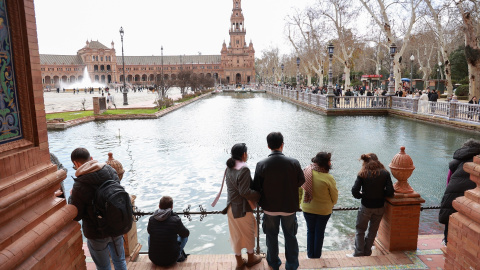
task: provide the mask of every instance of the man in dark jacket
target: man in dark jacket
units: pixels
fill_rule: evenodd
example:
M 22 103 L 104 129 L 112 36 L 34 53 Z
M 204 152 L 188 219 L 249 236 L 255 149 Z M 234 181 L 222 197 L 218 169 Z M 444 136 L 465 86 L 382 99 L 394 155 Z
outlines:
M 267 261 L 270 267 L 274 269 L 279 269 L 281 262 L 279 256 L 278 239 L 279 227 L 281 222 L 285 240 L 286 269 L 297 269 L 299 265 L 298 258 L 298 243 L 296 238 L 296 234 L 298 226 L 296 216 L 296 212 L 299 208 L 299 202 L 298 189 L 305 181 L 304 175 L 298 160 L 287 157 L 282 153 L 283 149 L 283 135 L 279 132 L 272 132 L 267 137 L 268 148 L 273 150 L 269 157 L 257 163 L 254 179 L 254 189 L 261 193 L 261 198 L 259 204 L 264 210 L 263 222 L 262 224 L 263 230 L 266 235 L 267 253 Z
M 188 240 L 189 231 L 183 224 L 179 216 L 173 212 L 173 199 L 168 196 L 163 196 L 160 201 L 159 207 L 149 219 L 147 230 L 149 234 L 149 258 L 155 265 L 162 266 L 168 266 L 185 260 L 187 256 L 183 250 Z
M 453 156 L 453 160 L 449 164 L 449 168 L 451 175 L 440 205 L 439 220 L 440 223 L 445 224 L 444 236 L 445 236 L 444 240 L 447 244 L 449 216 L 457 211 L 453 208 L 452 203 L 457 197 L 464 196 L 465 191 L 476 187 L 476 184 L 470 180 L 470 174 L 464 171 L 463 166 L 466 162 L 473 162 L 473 157 L 480 154 L 480 141 L 471 139 L 470 139 L 464 143 L 462 147 L 456 150 Z
M 98 270 L 111 269 L 110 260 L 110 255 L 114 266 L 115 270 L 127 270 L 123 242 L 123 235 L 112 237 L 106 232 L 99 230 L 96 224 L 94 211 L 92 203 L 96 189 L 104 182 L 110 180 L 120 181 L 115 170 L 105 163 L 99 163 L 91 157 L 87 149 L 83 148 L 77 148 L 71 154 L 71 159 L 74 165 L 74 169 L 76 170 L 74 184 L 69 199 L 69 203 L 73 205 L 78 209 L 78 213 L 74 220 L 78 221 L 82 220 L 82 227 L 84 235 L 87 239 L 87 245 L 93 260 Z

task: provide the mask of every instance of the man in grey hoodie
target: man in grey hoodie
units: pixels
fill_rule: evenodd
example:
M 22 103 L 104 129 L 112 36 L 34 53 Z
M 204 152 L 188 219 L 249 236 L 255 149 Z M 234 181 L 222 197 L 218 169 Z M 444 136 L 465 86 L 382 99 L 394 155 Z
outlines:
M 159 209 L 156 210 L 149 220 L 147 230 L 149 234 L 149 258 L 155 265 L 162 266 L 168 266 L 178 262 L 184 261 L 187 256 L 183 250 L 187 242 L 189 234 L 189 231 L 183 224 L 180 217 L 173 211 L 173 199 L 169 196 L 163 196 L 160 200 Z

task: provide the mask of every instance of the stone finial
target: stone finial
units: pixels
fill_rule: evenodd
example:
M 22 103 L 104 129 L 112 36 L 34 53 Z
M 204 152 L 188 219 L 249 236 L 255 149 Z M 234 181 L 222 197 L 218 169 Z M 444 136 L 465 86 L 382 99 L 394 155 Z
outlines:
M 408 179 L 412 174 L 415 167 L 411 158 L 408 154 L 405 153 L 405 148 L 403 145 L 400 149 L 400 153 L 394 156 L 389 166 L 391 170 L 392 175 L 398 180 L 394 185 L 395 192 L 400 193 L 405 193 L 405 194 L 414 192 L 413 188 L 408 184 Z
M 105 162 L 109 165 L 116 170 L 117 173 L 120 180 L 122 180 L 123 176 L 123 175 L 125 171 L 123 168 L 122 164 L 117 160 L 113 158 L 113 154 L 111 152 L 109 153 L 108 154 L 108 160 Z

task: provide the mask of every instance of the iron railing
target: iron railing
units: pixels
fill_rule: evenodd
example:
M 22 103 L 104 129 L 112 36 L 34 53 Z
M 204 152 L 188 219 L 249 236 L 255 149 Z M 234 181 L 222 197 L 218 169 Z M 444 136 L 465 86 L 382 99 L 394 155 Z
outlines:
M 192 222 L 192 215 L 200 215 L 200 222 L 208 215 L 221 214 L 225 214 L 220 211 L 208 211 L 201 205 L 199 205 L 199 211 L 191 211 L 191 205 L 189 205 L 181 212 L 176 212 L 174 213 L 180 216 L 182 215 Z M 264 212 L 263 210 L 258 207 L 253 211 L 257 224 L 256 251 L 255 249 L 256 254 L 261 254 L 260 245 L 260 221 L 261 217 L 260 214 Z M 153 215 L 154 212 L 143 212 L 134 206 L 134 210 L 133 213 L 135 222 L 139 220 L 141 216 Z M 333 209 L 333 211 L 351 211 L 358 210 L 360 207 L 338 207 Z M 427 206 L 425 207 L 421 207 L 421 211 L 426 210 L 436 209 L 440 209 L 440 206 Z M 300 209 L 296 212 L 302 212 Z

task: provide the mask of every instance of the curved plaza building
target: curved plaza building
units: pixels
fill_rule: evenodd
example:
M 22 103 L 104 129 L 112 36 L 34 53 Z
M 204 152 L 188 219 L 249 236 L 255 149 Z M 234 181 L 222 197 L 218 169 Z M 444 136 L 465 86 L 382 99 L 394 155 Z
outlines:
M 228 47 L 224 40 L 220 55 L 187 55 L 165 56 L 124 56 L 126 82 L 133 85 L 152 85 L 159 84 L 162 74 L 166 80 L 175 79 L 178 73 L 183 70 L 191 71 L 201 76 L 216 77 L 217 83 L 226 84 L 246 84 L 255 83 L 255 61 L 253 43 L 246 44 L 246 29 L 244 23 L 244 18 L 241 6 L 241 0 L 234 0 L 229 29 L 230 40 Z M 42 82 L 44 89 L 55 88 L 80 81 L 88 75 L 91 81 L 106 84 L 114 84 L 123 82 L 122 56 L 117 56 L 114 42 L 108 47 L 98 41 L 87 41 L 85 46 L 77 51 L 77 55 L 62 55 L 44 54 L 40 55 L 41 64 Z

